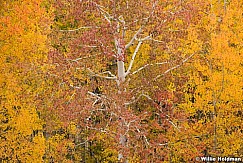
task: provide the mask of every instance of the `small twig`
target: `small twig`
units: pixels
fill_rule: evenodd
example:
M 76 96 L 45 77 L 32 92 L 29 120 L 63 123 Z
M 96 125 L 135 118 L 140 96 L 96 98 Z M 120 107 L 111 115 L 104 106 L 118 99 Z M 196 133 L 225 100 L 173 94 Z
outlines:
M 74 94 L 75 96 L 75 91 L 71 96 L 69 100 L 68 101 L 69 104 L 73 98 Z
M 167 119 L 169 123 L 173 125 L 173 127 L 175 127 L 180 133 L 181 131 L 173 122 L 168 119 Z
M 132 75 L 135 74 L 149 66 L 160 65 L 167 64 L 170 62 L 161 62 L 161 63 L 147 64 L 141 67 L 132 73 Z
M 87 93 L 99 99 L 101 99 L 101 97 L 96 94 L 92 92 L 88 91 Z
M 99 28 L 101 27 L 87 26 L 83 26 L 75 29 L 64 30 L 60 30 L 58 31 L 65 32 L 73 32 L 83 29 L 88 29 L 95 28 Z
M 76 147 L 84 144 L 88 142 L 87 140 L 83 142 L 76 145 L 74 146 Z
M 87 69 L 91 74 L 93 76 L 106 79 L 112 80 L 116 80 L 118 78 L 114 75 L 111 77 L 107 76 L 103 76 L 95 73 L 91 70 L 88 68 Z M 101 72 L 101 74 L 102 74 L 102 73 Z
M 143 136 L 147 145 L 150 146 L 150 144 L 146 136 L 144 134 Z M 139 129 L 136 127 L 136 130 L 140 133 L 141 133 Z
M 136 100 L 134 97 L 134 100 L 130 102 L 125 103 L 125 105 L 130 105 L 136 102 L 143 96 L 152 101 L 154 101 L 151 97 L 147 95 L 142 93 L 143 94 L 140 94 Z

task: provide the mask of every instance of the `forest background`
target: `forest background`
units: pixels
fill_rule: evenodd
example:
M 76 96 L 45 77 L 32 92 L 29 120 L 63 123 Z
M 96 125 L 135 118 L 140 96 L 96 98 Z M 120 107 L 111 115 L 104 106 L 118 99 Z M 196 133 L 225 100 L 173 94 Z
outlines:
M 243 0 L 142 0 L 138 1 L 114 0 L 58 0 L 54 1 L 44 0 L 0 0 L 0 105 L 0 162 L 176 162 L 195 162 L 196 157 L 204 156 L 219 157 L 243 157 L 243 56 Z

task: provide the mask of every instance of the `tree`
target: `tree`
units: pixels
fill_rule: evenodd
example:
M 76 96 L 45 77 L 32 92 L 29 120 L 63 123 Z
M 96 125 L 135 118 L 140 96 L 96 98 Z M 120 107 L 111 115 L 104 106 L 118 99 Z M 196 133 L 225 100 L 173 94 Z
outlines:
M 70 123 L 75 123 L 79 134 L 86 133 L 76 141 L 83 141 L 83 149 L 92 148 L 87 142 L 98 141 L 97 135 L 109 135 L 111 143 L 117 144 L 112 147 L 113 154 L 118 153 L 118 160 L 170 160 L 168 151 L 172 150 L 167 145 L 172 136 L 168 131 L 176 132 L 180 130 L 174 122 L 179 113 L 173 114 L 181 95 L 180 90 L 186 80 L 182 70 L 176 70 L 201 51 L 201 45 L 193 42 L 191 33 L 196 31 L 191 27 L 200 20 L 200 12 L 204 11 L 207 4 L 202 1 L 190 1 L 186 2 L 178 1 L 142 1 L 138 2 L 118 1 L 57 1 L 55 5 L 55 22 L 51 37 L 53 49 L 48 58 L 55 67 L 50 73 L 55 77 L 55 83 L 59 97 L 54 103 L 55 107 L 54 111 L 59 117 L 61 121 L 66 122 L 66 127 Z M 107 142 L 103 142 L 103 146 L 108 147 Z M 188 46 L 184 45 L 187 40 Z M 192 49 L 184 51 L 185 48 Z

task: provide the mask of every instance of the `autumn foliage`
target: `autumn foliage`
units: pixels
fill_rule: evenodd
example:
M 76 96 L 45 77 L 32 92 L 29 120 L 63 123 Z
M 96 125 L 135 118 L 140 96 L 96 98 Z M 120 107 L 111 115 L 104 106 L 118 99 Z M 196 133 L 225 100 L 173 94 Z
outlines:
M 76 0 L 22 0 L 12 1 L 0 1 L 0 64 L 1 68 L 0 79 L 0 162 L 136 162 L 196 162 L 198 157 L 232 157 L 243 158 L 243 109 L 243 55 L 243 33 L 242 14 L 243 2 L 239 1 L 193 0 L 171 0 L 167 1 L 155 0 L 126 1 L 122 0 L 113 1 L 95 0 L 80 1 Z

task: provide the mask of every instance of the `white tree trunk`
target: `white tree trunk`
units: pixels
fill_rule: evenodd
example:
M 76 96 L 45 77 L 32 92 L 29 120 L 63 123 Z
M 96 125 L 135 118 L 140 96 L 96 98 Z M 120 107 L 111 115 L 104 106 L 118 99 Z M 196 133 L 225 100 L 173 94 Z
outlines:
M 117 62 L 118 72 L 118 79 L 120 83 L 124 82 L 125 80 L 125 70 L 124 61 L 119 61 Z

